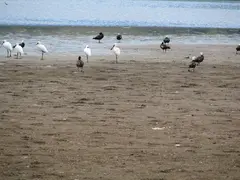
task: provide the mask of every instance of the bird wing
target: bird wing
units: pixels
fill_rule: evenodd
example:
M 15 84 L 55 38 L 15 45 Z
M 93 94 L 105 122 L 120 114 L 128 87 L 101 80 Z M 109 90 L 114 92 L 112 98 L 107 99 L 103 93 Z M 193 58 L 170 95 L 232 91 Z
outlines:
M 84 51 L 86 55 L 91 56 L 91 49 L 89 48 L 85 48 Z
M 100 39 L 101 37 L 100 33 L 99 35 L 98 35 L 92 39 Z
M 43 45 L 42 44 L 38 44 L 37 46 L 39 49 L 41 51 L 45 53 L 49 52 L 48 51 L 47 48 Z

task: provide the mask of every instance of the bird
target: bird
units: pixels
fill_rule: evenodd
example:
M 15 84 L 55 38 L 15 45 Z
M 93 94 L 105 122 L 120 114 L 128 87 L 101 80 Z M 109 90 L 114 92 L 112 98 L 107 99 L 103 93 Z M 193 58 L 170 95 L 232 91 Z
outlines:
M 169 37 L 165 37 L 163 40 L 164 43 L 169 43 L 170 42 L 170 38 Z
M 188 70 L 190 73 L 191 68 L 193 72 L 196 66 L 196 62 L 193 62 L 193 60 L 189 66 Z M 195 56 L 194 57 L 195 59 Z
M 240 43 L 236 48 L 236 53 L 237 55 L 239 50 L 240 52 Z
M 22 54 L 24 54 L 22 46 L 19 45 L 21 44 L 16 43 L 15 47 L 14 45 L 14 49 L 17 53 L 17 60 L 19 58 L 19 54 L 21 58 Z
M 2 45 L 7 51 L 7 57 L 11 57 L 11 52 L 13 49 L 11 43 L 5 40 L 3 40 Z
M 46 47 L 42 44 L 41 43 L 39 40 L 36 45 L 38 49 L 38 50 L 42 52 L 42 56 L 41 60 L 43 60 L 43 55 L 44 53 L 48 53 L 48 51 Z
M 120 54 L 120 48 L 118 48 L 116 43 L 115 42 L 111 49 L 114 53 L 116 57 L 116 63 L 118 63 L 118 57 Z
M 77 61 L 76 65 L 78 69 L 79 72 L 79 68 L 81 68 L 81 72 L 85 72 L 83 70 L 84 63 L 81 59 L 81 56 L 79 56 Z
M 117 36 L 116 37 L 116 38 L 118 41 L 122 40 L 122 36 L 119 32 Z
M 23 40 L 22 39 L 21 43 L 17 43 L 23 48 L 25 47 L 25 44 Z M 14 45 L 13 47 L 14 49 L 16 45 Z
M 160 46 L 161 50 L 162 49 L 165 53 L 167 49 L 171 49 L 169 45 L 166 45 L 163 41 Z
M 99 41 L 100 44 L 100 39 L 101 41 L 104 37 L 104 34 L 101 32 L 95 37 L 92 38 Z
M 87 58 L 87 63 L 88 61 L 88 57 L 91 56 L 91 50 L 87 44 L 85 48 L 84 47 L 84 52 Z
M 204 56 L 202 52 L 200 52 L 200 56 L 196 57 L 194 56 L 192 56 L 196 58 L 191 60 L 193 61 L 192 62 L 198 63 L 196 64 L 199 65 L 202 61 L 203 63 L 204 57 Z

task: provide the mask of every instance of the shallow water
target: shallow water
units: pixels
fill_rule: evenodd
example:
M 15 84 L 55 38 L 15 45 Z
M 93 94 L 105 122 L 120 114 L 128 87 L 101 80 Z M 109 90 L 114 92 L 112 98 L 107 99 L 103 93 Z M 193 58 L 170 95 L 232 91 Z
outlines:
M 24 51 L 28 53 L 28 55 L 36 55 L 37 52 L 36 47 L 36 42 L 41 41 L 48 49 L 50 54 L 67 54 L 72 53 L 74 54 L 81 53 L 87 43 L 93 50 L 93 55 L 101 55 L 110 54 L 110 49 L 113 43 L 117 42 L 116 37 L 118 32 L 123 35 L 123 39 L 120 43 L 120 45 L 140 45 L 155 44 L 158 46 L 165 36 L 169 36 L 171 40 L 170 44 L 239 44 L 240 34 L 240 30 L 236 29 L 205 29 L 173 28 L 144 27 L 51 27 L 32 27 L 7 26 L 3 27 L 0 27 L 0 38 L 1 40 L 5 39 L 14 45 L 16 43 L 24 40 L 26 44 Z M 106 35 L 100 44 L 95 40 L 91 39 L 101 31 Z M 0 50 L 0 55 L 6 55 L 6 50 L 2 47 Z

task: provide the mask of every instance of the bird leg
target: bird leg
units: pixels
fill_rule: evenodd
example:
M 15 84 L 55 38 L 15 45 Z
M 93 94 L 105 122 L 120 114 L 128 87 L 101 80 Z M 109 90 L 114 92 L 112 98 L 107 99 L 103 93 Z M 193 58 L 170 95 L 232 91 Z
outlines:
M 10 56 L 8 57 L 11 57 L 11 50 L 9 50 Z
M 87 56 L 87 64 L 88 62 L 88 54 Z
M 81 72 L 85 73 L 84 72 L 83 67 L 81 67 Z
M 116 63 L 118 63 L 118 56 L 116 54 Z
M 100 44 L 100 39 L 99 42 Z
M 42 56 L 41 60 L 43 60 L 43 53 L 42 51 Z
M 19 56 L 18 57 L 19 53 L 18 51 L 17 54 L 17 60 Z

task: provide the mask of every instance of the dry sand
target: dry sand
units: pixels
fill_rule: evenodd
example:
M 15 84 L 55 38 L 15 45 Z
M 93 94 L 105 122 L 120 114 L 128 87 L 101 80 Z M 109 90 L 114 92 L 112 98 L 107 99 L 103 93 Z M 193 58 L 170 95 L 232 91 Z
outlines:
M 1 113 L 0 126 L 0 179 L 6 180 L 19 179 L 39 179 L 50 180 L 54 179 L 89 180 L 189 180 L 240 180 L 240 55 L 235 55 L 235 46 L 225 45 L 220 46 L 214 45 L 172 45 L 172 51 L 164 53 L 156 46 L 121 47 L 122 51 L 119 64 L 115 64 L 114 56 L 92 56 L 89 63 L 85 63 L 85 73 L 77 72 L 75 64 L 78 55 L 60 56 L 47 55 L 44 61 L 40 61 L 40 57 L 25 56 L 19 60 L 11 58 L 0 57 L 0 109 Z M 187 72 L 187 66 L 190 60 L 183 57 L 190 55 L 197 55 L 202 51 L 205 55 L 205 61 L 192 72 Z

